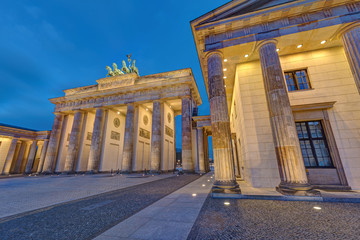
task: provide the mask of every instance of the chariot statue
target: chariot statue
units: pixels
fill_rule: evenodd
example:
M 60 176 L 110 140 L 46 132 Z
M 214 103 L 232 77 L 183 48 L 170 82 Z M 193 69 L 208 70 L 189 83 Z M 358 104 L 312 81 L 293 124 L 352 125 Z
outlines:
M 137 67 L 135 65 L 135 60 L 132 61 L 132 65 L 131 62 L 131 54 L 128 55 L 125 56 L 127 56 L 129 65 L 127 67 L 126 61 L 124 60 L 122 61 L 122 65 L 121 69 L 118 68 L 116 63 L 113 63 L 113 68 L 112 70 L 110 66 L 106 66 L 106 71 L 107 69 L 108 73 L 106 76 L 106 77 L 111 76 L 109 77 L 116 76 L 117 76 L 130 73 L 135 73 L 138 75 L 139 75 L 139 71 Z

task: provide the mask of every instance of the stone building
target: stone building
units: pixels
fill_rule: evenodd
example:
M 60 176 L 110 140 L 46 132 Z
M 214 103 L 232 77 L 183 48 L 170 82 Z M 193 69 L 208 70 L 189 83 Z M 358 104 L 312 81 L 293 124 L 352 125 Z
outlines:
M 0 124 L 0 168 L 1 174 L 6 174 L 15 173 L 13 174 L 25 173 L 29 174 L 42 171 L 42 166 L 44 162 L 45 156 L 50 134 L 50 131 L 37 131 L 8 125 L 4 124 Z
M 277 187 L 278 191 L 287 194 L 316 194 L 312 186 L 360 189 L 360 53 L 360 1 L 348 0 L 331 1 L 327 0 L 276 0 L 272 1 L 252 0 L 234 0 L 192 21 L 191 25 L 204 79 L 210 102 L 216 184 L 214 190 L 229 192 L 240 192 L 236 180 L 240 178 L 253 187 Z

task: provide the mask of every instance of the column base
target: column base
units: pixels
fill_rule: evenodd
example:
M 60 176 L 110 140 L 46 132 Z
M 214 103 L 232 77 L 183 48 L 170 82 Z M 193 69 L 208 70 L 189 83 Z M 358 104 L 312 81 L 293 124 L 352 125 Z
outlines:
M 95 170 L 90 170 L 85 173 L 87 174 L 96 174 L 99 172 Z
M 298 184 L 284 183 L 280 183 L 278 187 L 276 187 L 276 191 L 284 195 L 304 196 L 321 196 L 320 192 L 316 190 L 314 190 L 312 186 L 309 184 Z
M 236 194 L 240 194 L 241 192 L 240 188 L 236 181 L 215 181 L 213 186 L 212 189 L 212 193 L 217 193 Z

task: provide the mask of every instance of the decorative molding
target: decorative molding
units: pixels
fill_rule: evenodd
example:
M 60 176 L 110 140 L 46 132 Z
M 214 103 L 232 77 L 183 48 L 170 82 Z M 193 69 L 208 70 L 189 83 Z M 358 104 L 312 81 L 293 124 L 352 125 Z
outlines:
M 319 110 L 323 109 L 327 109 L 332 108 L 336 101 L 331 101 L 333 102 L 327 102 L 315 103 L 309 104 L 295 105 L 291 106 L 291 108 L 293 112 L 306 111 Z

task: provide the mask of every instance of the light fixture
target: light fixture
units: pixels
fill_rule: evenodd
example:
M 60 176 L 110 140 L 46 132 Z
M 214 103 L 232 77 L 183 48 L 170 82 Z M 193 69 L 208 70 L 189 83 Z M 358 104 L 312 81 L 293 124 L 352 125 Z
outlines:
M 246 58 L 250 56 L 247 54 L 244 56 Z
M 278 52 L 281 50 L 278 48 L 275 50 Z
M 300 48 L 304 45 L 300 44 L 296 47 L 299 48 Z
M 314 206 L 313 208 L 317 210 L 321 210 L 322 208 L 318 206 Z
M 210 182 L 210 180 L 206 180 L 209 182 Z
M 224 68 L 223 71 L 227 71 L 227 68 Z
M 198 195 L 195 193 L 193 193 L 192 196 L 195 197 Z
M 229 60 L 225 59 L 224 58 L 224 62 L 227 62 Z
M 203 184 L 201 185 L 204 187 L 207 185 Z
M 326 40 L 324 40 L 320 42 L 322 43 L 320 44 L 325 44 L 326 42 Z
M 118 111 L 117 114 L 120 115 L 120 111 Z
M 210 177 L 213 178 L 213 176 Z
M 223 78 L 226 79 L 228 77 L 224 76 Z
M 224 202 L 224 205 L 230 205 L 230 202 L 226 202 L 228 201 Z
M 146 108 L 146 111 L 148 111 L 148 108 Z
M 226 85 L 223 86 L 226 88 Z

